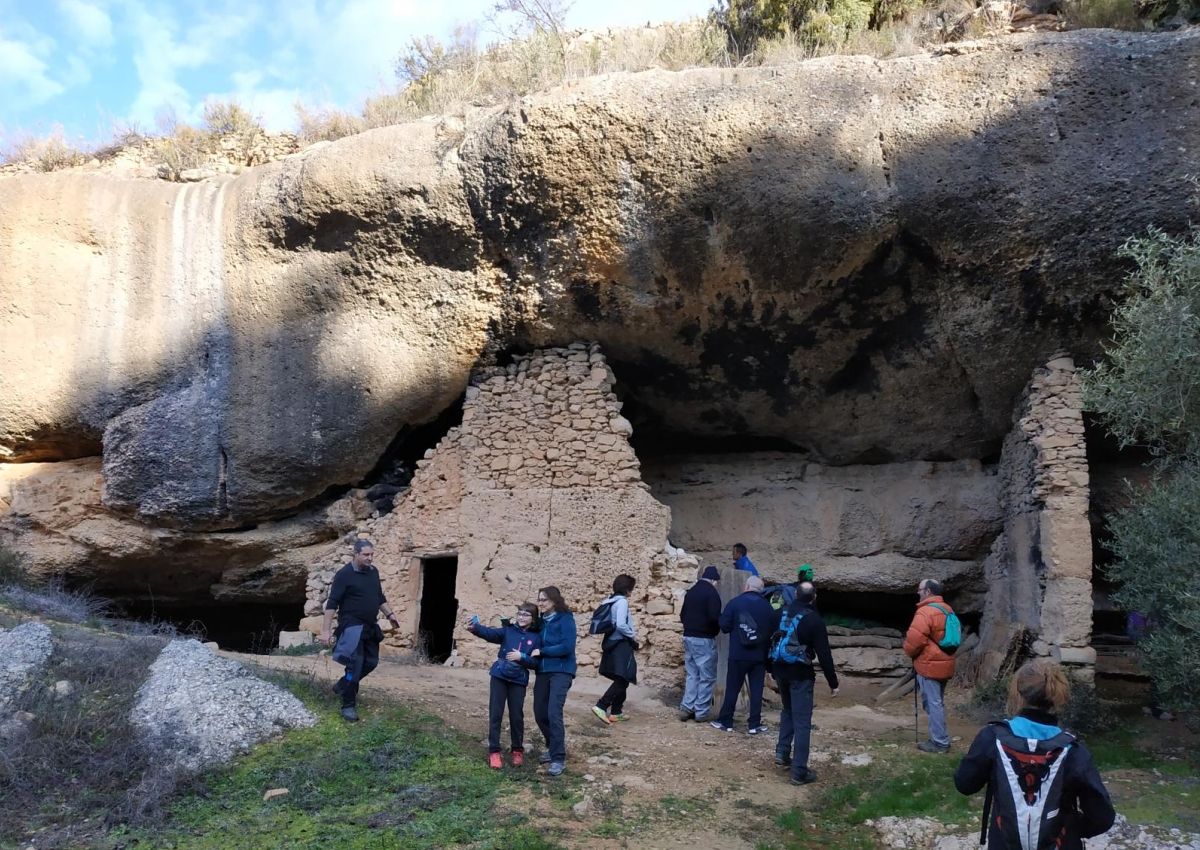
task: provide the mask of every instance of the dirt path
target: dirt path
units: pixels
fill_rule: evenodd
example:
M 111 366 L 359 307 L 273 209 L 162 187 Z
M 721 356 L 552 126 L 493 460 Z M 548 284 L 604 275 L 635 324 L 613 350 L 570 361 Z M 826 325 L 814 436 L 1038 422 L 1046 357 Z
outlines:
M 608 681 L 580 676 L 570 691 L 566 714 L 569 780 L 561 797 L 538 796 L 531 782 L 528 797 L 517 802 L 537 819 L 553 819 L 555 826 L 579 837 L 573 846 L 660 848 L 754 848 L 756 829 L 768 818 L 808 801 L 821 785 L 799 788 L 787 784 L 787 772 L 773 764 L 779 704 L 770 691 L 763 715 L 771 731 L 757 737 L 718 731 L 705 724 L 679 722 L 674 707 L 665 705 L 651 688 L 632 686 L 625 711 L 634 719 L 615 726 L 602 725 L 589 711 Z M 861 764 L 870 757 L 866 746 L 883 741 L 912 747 L 912 698 L 874 708 L 873 699 L 880 688 L 850 681 L 834 699 L 820 680 L 814 722 L 812 768 L 829 777 L 841 764 Z M 369 714 L 371 697 L 382 692 L 426 710 L 479 740 L 481 760 L 485 754 L 487 718 L 487 670 L 399 664 L 385 660 L 363 685 L 360 709 Z M 326 656 L 233 656 L 265 668 L 286 670 L 332 684 L 342 671 Z M 541 745 L 528 701 L 525 714 L 531 747 Z M 954 736 L 972 736 L 976 726 L 951 723 Z

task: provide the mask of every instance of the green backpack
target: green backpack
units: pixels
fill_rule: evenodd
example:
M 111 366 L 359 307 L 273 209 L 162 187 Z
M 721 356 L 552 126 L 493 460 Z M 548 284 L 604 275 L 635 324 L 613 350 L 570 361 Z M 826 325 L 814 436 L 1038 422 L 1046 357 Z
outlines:
M 944 636 L 937 644 L 943 651 L 952 654 L 959 648 L 962 640 L 962 633 L 960 620 L 953 611 L 935 603 L 930 604 L 946 615 L 945 630 Z

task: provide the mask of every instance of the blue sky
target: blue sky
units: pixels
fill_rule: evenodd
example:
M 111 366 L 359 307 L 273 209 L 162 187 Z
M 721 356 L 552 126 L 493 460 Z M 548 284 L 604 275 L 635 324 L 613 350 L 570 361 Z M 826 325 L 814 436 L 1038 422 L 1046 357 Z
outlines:
M 0 136 L 11 137 L 26 133 L 43 134 L 60 124 L 70 139 L 105 139 L 117 121 L 152 130 L 165 109 L 184 121 L 197 121 L 206 98 L 237 98 L 276 130 L 293 126 L 295 101 L 356 110 L 364 98 L 396 84 L 392 69 L 395 58 L 412 37 L 431 34 L 445 39 L 456 25 L 482 20 L 495 0 L 200 0 L 174 3 L 157 0 L 0 0 Z M 706 13 L 712 0 L 578 0 L 566 16 L 570 27 L 598 28 L 685 19 Z

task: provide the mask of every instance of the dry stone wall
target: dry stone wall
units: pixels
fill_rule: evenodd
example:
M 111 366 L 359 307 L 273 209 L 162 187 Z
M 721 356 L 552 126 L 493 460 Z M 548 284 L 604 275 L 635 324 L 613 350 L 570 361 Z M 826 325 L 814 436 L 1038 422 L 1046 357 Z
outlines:
M 400 631 L 387 639 L 390 646 L 414 648 L 419 640 L 419 607 L 423 559 L 454 554 L 458 559 L 456 588 L 460 622 L 456 625 L 457 660 L 466 664 L 489 664 L 496 650 L 465 632 L 460 621 L 471 612 L 493 624 L 546 585 L 557 585 L 576 612 L 580 627 L 579 660 L 581 674 L 593 673 L 599 660 L 599 640 L 583 635 L 591 608 L 610 591 L 612 579 L 622 571 L 637 578 L 632 607 L 642 646 L 640 658 L 647 679 L 677 678 L 680 658 L 678 611 L 685 591 L 695 580 L 698 561 L 666 543 L 671 512 L 651 496 L 628 438 L 632 430 L 613 391 L 614 377 L 597 345 L 578 343 L 519 357 L 508 366 L 476 372 L 464 397 L 462 426 L 452 429 L 419 463 L 410 489 L 398 498 L 394 512 L 361 525 L 357 533 L 372 538 L 389 602 L 404 613 Z M 306 626 L 315 630 L 333 571 L 348 557 L 346 547 L 331 547 L 309 576 Z
M 1024 650 L 1062 662 L 1078 680 L 1092 681 L 1096 654 L 1090 646 L 1092 615 L 1092 546 L 1089 522 L 1089 478 L 1082 411 L 1082 391 L 1073 358 L 1060 355 L 1036 370 L 1014 412 L 1014 426 L 1004 443 L 1000 464 L 1005 516 L 1003 533 L 998 537 L 984 567 L 989 590 L 981 626 L 980 648 L 976 653 L 978 675 L 989 679 L 998 674 L 1007 662 Z

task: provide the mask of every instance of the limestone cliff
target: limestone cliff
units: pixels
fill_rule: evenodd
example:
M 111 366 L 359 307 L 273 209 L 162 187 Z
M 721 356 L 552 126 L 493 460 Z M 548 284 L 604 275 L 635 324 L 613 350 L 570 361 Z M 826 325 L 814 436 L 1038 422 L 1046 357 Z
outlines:
M 838 56 L 784 68 L 651 72 L 586 80 L 499 110 L 372 131 L 231 176 L 184 187 L 90 173 L 0 178 L 0 449 L 10 461 L 50 461 L 100 455 L 103 507 L 143 526 L 184 531 L 225 531 L 302 510 L 332 486 L 357 483 L 404 427 L 429 420 L 461 396 L 476 363 L 503 352 L 592 340 L 602 344 L 634 428 L 649 437 L 770 438 L 825 464 L 981 459 L 997 454 L 1029 374 L 1054 351 L 1093 354 L 1122 270 L 1113 249 L 1150 224 L 1177 231 L 1187 219 L 1188 174 L 1200 173 L 1200 32 L 1152 35 L 1087 31 L 1015 37 L 890 61 Z M 8 518 L 7 539 L 26 534 Z

